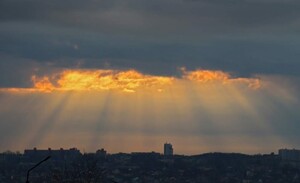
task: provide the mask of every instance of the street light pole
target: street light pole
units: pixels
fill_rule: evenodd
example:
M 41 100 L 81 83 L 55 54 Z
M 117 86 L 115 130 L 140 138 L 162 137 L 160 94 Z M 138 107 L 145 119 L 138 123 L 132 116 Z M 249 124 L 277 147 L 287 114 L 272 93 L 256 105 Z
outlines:
M 41 164 L 46 161 L 50 158 L 51 158 L 51 156 L 47 156 L 47 157 L 38 163 L 27 171 L 27 176 L 26 183 L 29 183 L 29 175 L 30 171 L 31 171 L 37 167 Z

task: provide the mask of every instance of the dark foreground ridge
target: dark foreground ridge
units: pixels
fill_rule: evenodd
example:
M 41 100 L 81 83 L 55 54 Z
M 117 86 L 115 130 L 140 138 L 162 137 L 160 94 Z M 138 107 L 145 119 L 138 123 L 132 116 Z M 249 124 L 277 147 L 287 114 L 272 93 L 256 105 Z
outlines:
M 41 160 L 48 156 L 52 156 L 49 160 L 32 171 L 30 175 L 30 182 L 33 183 L 63 182 L 68 183 L 136 183 L 194 183 L 198 182 L 205 183 L 300 183 L 299 151 L 295 150 L 288 150 L 284 149 L 279 151 L 279 155 L 274 154 L 258 155 L 249 155 L 234 153 L 210 153 L 192 156 L 170 155 L 164 155 L 153 152 L 145 153 L 141 152 L 126 154 L 127 153 L 107 154 L 104 149 L 99 150 L 95 153 L 86 153 L 82 154 L 75 148 L 67 150 L 62 149 L 56 150 L 39 150 L 35 149 L 31 150 L 25 150 L 24 154 L 8 152 L 0 154 L 0 183 L 22 182 L 26 183 L 26 172 L 33 166 Z

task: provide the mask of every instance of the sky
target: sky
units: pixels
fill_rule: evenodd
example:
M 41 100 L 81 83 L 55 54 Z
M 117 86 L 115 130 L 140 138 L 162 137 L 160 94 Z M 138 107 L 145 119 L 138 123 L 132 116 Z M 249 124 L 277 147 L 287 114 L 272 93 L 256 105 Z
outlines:
M 50 147 L 53 149 L 78 147 L 82 152 L 92 152 L 104 147 L 109 153 L 163 151 L 163 143 L 172 142 L 175 154 L 198 154 L 208 152 L 238 152 L 251 154 L 276 152 L 281 148 L 300 148 L 299 138 L 300 80 L 300 2 L 295 0 L 124 0 L 0 0 L 0 153 L 7 150 L 21 151 L 35 147 L 42 149 Z

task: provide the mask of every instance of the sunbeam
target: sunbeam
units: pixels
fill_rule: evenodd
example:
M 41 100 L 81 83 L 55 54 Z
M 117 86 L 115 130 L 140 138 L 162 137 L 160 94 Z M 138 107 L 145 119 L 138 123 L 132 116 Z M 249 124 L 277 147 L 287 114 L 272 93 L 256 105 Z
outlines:
M 264 76 L 258 78 L 243 78 L 233 77 L 228 73 L 220 71 L 201 70 L 189 71 L 183 69 L 181 77 L 147 75 L 133 70 L 126 71 L 110 70 L 69 70 L 52 74 L 48 76 L 33 76 L 33 88 L 2 88 L 0 100 L 7 105 L 1 105 L 0 112 L 3 119 L 9 119 L 1 132 L 10 131 L 13 125 L 18 123 L 22 125 L 17 131 L 18 135 L 6 137 L 5 141 L 18 141 L 14 144 L 10 144 L 10 148 L 33 147 L 37 146 L 44 148 L 51 147 L 55 148 L 75 146 L 90 151 L 103 147 L 112 152 L 150 151 L 151 150 L 160 151 L 161 144 L 167 141 L 176 143 L 176 152 L 192 154 L 209 151 L 237 151 L 250 153 L 267 151 L 285 144 L 295 144 L 293 135 L 286 136 L 286 132 L 280 130 L 286 121 L 284 120 L 291 106 L 298 107 L 300 102 L 293 100 L 295 93 L 275 83 L 277 81 Z M 5 113 L 10 111 L 14 108 L 15 116 L 26 115 L 26 117 L 6 118 Z M 5 142 L 0 148 L 7 147 Z M 19 102 L 26 105 L 18 106 Z M 279 91 L 274 95 L 273 90 Z

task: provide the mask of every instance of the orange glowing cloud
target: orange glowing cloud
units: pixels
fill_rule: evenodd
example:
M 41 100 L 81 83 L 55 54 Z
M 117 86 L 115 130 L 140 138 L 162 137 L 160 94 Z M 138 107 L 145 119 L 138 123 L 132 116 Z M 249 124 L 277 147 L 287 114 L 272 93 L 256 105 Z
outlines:
M 184 68 L 181 68 L 181 70 L 183 74 L 183 78 L 188 80 L 193 81 L 204 83 L 211 82 L 219 82 L 223 84 L 236 83 L 246 84 L 249 88 L 256 89 L 260 88 L 261 86 L 260 80 L 256 78 L 233 78 L 229 73 L 217 70 L 201 70 L 201 69 L 193 71 L 188 71 Z
M 51 77 L 53 81 L 51 83 L 49 77 L 38 78 L 34 75 L 32 81 L 34 82 L 34 86 L 37 90 L 45 92 L 50 92 L 54 90 L 62 90 L 66 91 L 79 90 L 121 90 L 127 92 L 134 92 L 140 88 L 154 88 L 160 91 L 163 86 L 171 84 L 174 78 L 170 77 L 155 76 L 149 75 L 145 75 L 141 73 L 134 70 L 123 71 L 105 70 L 66 70 L 56 76 L 55 75 Z
M 188 71 L 184 68 L 181 68 L 182 76 L 178 78 L 167 76 L 161 76 L 147 75 L 134 70 L 118 71 L 120 70 L 85 70 L 81 69 L 73 70 L 66 70 L 46 76 L 39 77 L 34 75 L 31 79 L 33 83 L 33 88 L 2 88 L 0 91 L 12 92 L 16 93 L 37 92 L 49 93 L 55 91 L 101 91 L 114 90 L 132 93 L 144 89 L 153 89 L 153 91 L 162 92 L 166 86 L 172 86 L 181 83 L 179 81 L 195 81 L 195 84 L 206 84 L 210 83 L 227 84 L 240 84 L 245 85 L 252 89 L 257 89 L 261 87 L 261 81 L 256 78 L 238 78 L 232 77 L 229 73 L 217 70 L 200 70 Z
M 50 81 L 48 77 L 38 78 L 36 76 L 32 76 L 32 80 L 34 83 L 35 88 L 39 90 L 39 91 L 46 92 L 50 92 L 54 90 L 55 88 L 54 86 Z

